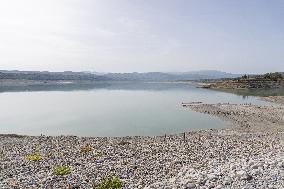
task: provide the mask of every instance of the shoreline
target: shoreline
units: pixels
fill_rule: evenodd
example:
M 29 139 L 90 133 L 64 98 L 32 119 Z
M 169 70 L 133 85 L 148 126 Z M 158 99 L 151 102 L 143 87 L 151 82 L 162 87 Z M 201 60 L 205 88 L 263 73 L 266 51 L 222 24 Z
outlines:
M 103 176 L 116 176 L 122 180 L 125 188 L 207 188 L 280 188 L 284 186 L 284 142 L 284 120 L 283 116 L 284 106 L 272 105 L 264 106 L 245 104 L 218 104 L 188 103 L 185 107 L 201 113 L 206 113 L 234 123 L 234 126 L 223 129 L 212 129 L 188 132 L 184 134 L 177 134 L 166 136 L 142 137 L 107 137 L 44 136 L 0 135 L 1 157 L 0 188 L 10 187 L 23 188 L 29 187 L 42 188 L 52 188 L 73 187 L 92 188 L 93 183 L 98 183 Z M 71 174 L 64 176 L 56 176 L 52 174 L 52 168 L 57 165 L 65 165 L 71 167 Z M 43 159 L 39 161 L 26 161 L 25 156 L 32 153 L 38 153 L 42 155 Z M 92 152 L 84 154 L 79 151 L 88 144 L 92 147 Z M 79 179 L 72 180 L 71 175 Z
M 284 96 L 270 96 L 266 97 L 261 97 L 260 99 L 268 102 L 272 102 L 272 103 L 284 105 Z

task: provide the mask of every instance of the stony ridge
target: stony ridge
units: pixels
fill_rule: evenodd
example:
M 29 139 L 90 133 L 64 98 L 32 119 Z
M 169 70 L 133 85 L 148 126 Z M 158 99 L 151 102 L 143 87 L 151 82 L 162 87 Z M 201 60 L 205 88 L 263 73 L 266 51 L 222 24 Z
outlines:
M 201 87 L 206 88 L 227 89 L 267 89 L 284 88 L 284 79 L 273 80 L 267 79 L 258 79 L 252 78 L 254 79 L 246 79 L 228 80 L 223 81 L 207 84 L 205 84 Z

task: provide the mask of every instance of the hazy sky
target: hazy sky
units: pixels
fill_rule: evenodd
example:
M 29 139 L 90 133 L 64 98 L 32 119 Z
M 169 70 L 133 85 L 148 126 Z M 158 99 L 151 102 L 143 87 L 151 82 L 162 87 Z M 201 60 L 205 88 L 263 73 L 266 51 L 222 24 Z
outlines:
M 61 71 L 66 70 L 81 71 L 85 70 L 103 72 L 187 71 L 205 69 L 213 69 L 231 72 L 251 72 L 284 71 L 284 0 L 279 0 L 2 0 L 0 4 L 0 69 L 41 70 Z

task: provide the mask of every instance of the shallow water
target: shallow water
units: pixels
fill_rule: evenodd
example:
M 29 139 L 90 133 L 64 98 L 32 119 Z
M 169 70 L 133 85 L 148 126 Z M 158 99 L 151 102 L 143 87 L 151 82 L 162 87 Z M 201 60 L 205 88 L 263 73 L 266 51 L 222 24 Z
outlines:
M 66 135 L 89 136 L 102 136 L 159 135 L 179 133 L 187 131 L 211 128 L 220 128 L 225 127 L 228 125 L 217 118 L 194 112 L 181 106 L 182 102 L 200 101 L 208 103 L 228 102 L 233 103 L 245 103 L 266 104 L 266 102 L 261 101 L 252 96 L 240 96 L 235 94 L 205 89 L 196 88 L 192 85 L 180 83 L 100 83 L 100 84 L 81 86 L 72 85 L 68 86 L 40 86 L 20 88 L 1 88 L 0 99 L 1 110 L 0 115 L 0 133 L 11 133 L 33 135 Z

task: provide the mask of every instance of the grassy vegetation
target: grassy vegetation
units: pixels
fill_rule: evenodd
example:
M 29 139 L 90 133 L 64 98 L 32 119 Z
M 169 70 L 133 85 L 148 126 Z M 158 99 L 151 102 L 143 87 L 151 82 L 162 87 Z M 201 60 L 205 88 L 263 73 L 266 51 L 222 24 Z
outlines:
M 61 176 L 59 175 L 63 176 L 61 175 L 66 175 L 71 173 L 71 169 L 69 167 L 65 166 L 56 166 L 53 170 L 53 175 Z
M 26 156 L 25 159 L 29 161 L 38 161 L 42 160 L 42 156 L 39 154 L 30 154 Z
M 94 189 L 122 189 L 122 182 L 116 177 L 111 177 L 109 178 L 103 178 L 100 183 L 97 187 L 94 187 Z
M 98 152 L 93 156 L 98 158 L 103 156 L 104 154 L 102 152 Z

